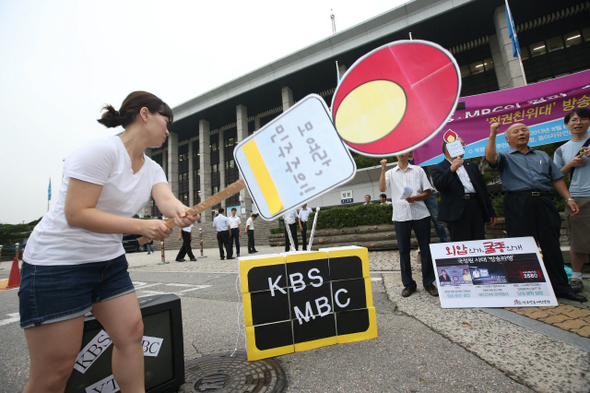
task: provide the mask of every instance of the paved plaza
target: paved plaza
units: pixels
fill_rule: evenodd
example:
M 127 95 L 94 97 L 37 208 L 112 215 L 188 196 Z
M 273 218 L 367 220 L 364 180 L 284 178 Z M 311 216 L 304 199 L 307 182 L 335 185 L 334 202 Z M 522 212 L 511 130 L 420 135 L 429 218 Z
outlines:
M 578 303 L 559 299 L 559 307 L 483 308 L 442 309 L 438 298 L 430 296 L 419 286 L 417 292 L 405 299 L 401 295 L 402 286 L 397 251 L 375 251 L 369 253 L 369 262 L 374 289 L 382 284 L 390 306 L 397 312 L 415 319 L 451 342 L 465 349 L 514 380 L 538 392 L 553 392 L 557 391 L 590 392 L 590 311 L 587 303 Z M 160 252 L 150 255 L 136 253 L 128 255 L 131 272 L 143 270 L 169 272 L 238 273 L 238 260 L 220 260 L 217 249 L 205 249 L 201 258 L 199 250 L 195 250 L 196 262 L 173 262 L 176 251 L 170 251 L 166 258 L 171 263 L 161 264 Z M 415 277 L 421 277 L 420 266 L 417 251 L 412 251 L 412 269 Z M 259 255 L 283 252 L 283 247 L 258 246 Z M 586 280 L 585 295 L 589 295 L 590 280 Z M 405 345 L 412 345 L 411 339 Z

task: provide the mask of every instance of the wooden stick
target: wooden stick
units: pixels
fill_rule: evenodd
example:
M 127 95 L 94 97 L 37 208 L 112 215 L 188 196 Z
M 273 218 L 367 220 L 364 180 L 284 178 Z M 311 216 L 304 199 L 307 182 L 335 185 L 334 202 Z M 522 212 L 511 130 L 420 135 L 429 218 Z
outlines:
M 189 209 L 188 213 L 193 216 L 200 213 L 209 208 L 219 203 L 223 200 L 237 193 L 245 187 L 246 185 L 243 179 L 241 179 L 233 183 L 229 186 L 210 197 L 198 204 Z M 173 218 L 165 220 L 166 225 L 170 228 L 174 228 L 176 224 Z

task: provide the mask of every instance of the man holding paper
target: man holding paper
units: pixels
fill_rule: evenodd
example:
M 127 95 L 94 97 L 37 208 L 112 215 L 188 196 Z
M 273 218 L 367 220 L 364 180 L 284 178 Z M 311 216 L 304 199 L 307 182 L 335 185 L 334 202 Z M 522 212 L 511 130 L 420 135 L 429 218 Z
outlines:
M 410 261 L 410 242 L 411 230 L 413 229 L 419 244 L 422 270 L 423 286 L 428 293 L 433 296 L 438 296 L 437 288 L 433 285 L 435 277 L 429 246 L 430 240 L 430 212 L 423 201 L 430 196 L 432 187 L 423 169 L 409 163 L 410 153 L 397 155 L 398 165 L 386 172 L 387 159 L 381 160 L 382 169 L 379 181 L 379 188 L 381 192 L 385 192 L 387 188 L 391 188 L 393 210 L 392 221 L 394 222 L 400 256 L 401 275 L 404 288 L 402 292 L 402 297 L 408 297 L 417 289 L 417 283 L 413 280 Z
M 449 144 L 444 138 L 442 148 L 446 158 L 431 169 L 432 181 L 441 194 L 440 208 L 438 218 L 442 221 L 446 221 L 452 241 L 485 240 L 485 223 L 490 222 L 492 226 L 496 224 L 497 218 L 486 186 L 477 164 L 467 161 L 463 161 L 464 149 L 464 142 L 459 138 Z M 460 149 L 453 150 L 456 146 Z M 449 153 L 454 151 L 454 155 Z

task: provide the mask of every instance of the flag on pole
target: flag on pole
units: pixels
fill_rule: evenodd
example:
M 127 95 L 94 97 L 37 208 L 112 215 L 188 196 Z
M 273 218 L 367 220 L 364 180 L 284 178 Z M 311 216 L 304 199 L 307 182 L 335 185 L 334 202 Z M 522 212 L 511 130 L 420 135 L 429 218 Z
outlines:
M 513 55 L 515 57 L 519 57 L 520 53 L 521 53 L 513 18 L 508 4 L 508 0 L 505 0 L 506 15 L 508 27 L 508 32 L 512 43 Z
M 52 200 L 51 199 L 51 178 L 49 178 L 48 193 L 48 201 Z

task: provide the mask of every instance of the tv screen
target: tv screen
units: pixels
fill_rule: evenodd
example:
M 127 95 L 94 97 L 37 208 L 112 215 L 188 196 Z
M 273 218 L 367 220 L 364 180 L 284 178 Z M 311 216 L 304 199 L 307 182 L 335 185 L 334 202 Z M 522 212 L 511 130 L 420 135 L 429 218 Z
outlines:
M 145 387 L 147 393 L 155 393 L 176 392 L 184 382 L 184 362 L 182 320 L 180 300 L 177 296 L 169 294 L 149 296 L 138 298 L 144 325 L 144 335 L 142 343 L 144 354 Z M 72 373 L 67 383 L 65 393 L 84 393 L 98 391 L 102 393 L 117 392 L 119 389 L 112 375 L 111 364 L 112 345 L 109 337 L 100 324 L 90 313 L 85 319 L 83 339 L 80 352 L 78 356 Z

